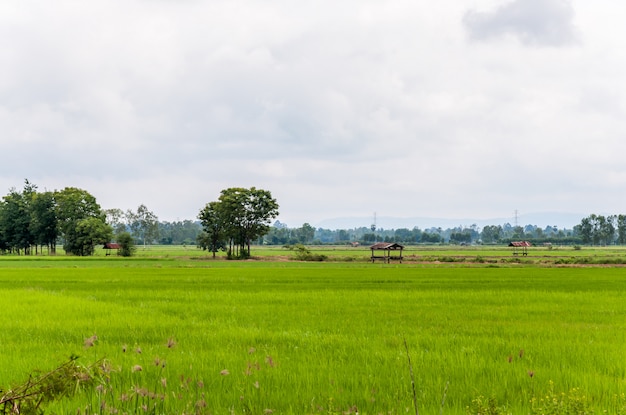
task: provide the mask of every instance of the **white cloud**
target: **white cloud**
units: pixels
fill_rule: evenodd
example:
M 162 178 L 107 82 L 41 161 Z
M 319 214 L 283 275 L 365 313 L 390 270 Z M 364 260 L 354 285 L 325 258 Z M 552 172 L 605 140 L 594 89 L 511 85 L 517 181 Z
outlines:
M 105 207 L 133 208 L 143 202 L 164 219 L 193 218 L 201 207 L 228 186 L 255 186 L 271 190 L 281 205 L 281 219 L 292 225 L 352 214 L 398 216 L 503 216 L 517 208 L 526 212 L 537 210 L 616 211 L 626 202 L 618 187 L 625 170 L 622 166 L 626 59 L 621 58 L 623 28 L 616 24 L 626 11 L 607 0 L 588 5 L 577 1 L 442 1 L 437 3 L 407 0 L 300 3 L 280 1 L 60 1 L 53 4 L 27 0 L 0 4 L 0 190 L 22 185 L 24 177 L 47 189 L 75 186 L 91 191 Z M 604 196 L 587 197 L 596 182 L 602 184 Z M 511 37 L 520 41 L 489 41 Z M 572 45 L 576 47 L 526 47 Z
M 577 32 L 573 23 L 574 17 L 574 10 L 570 0 L 513 0 L 499 6 L 491 12 L 482 12 L 471 10 L 465 14 L 463 21 L 471 37 L 478 40 L 485 40 L 509 35 L 517 38 L 526 45 L 547 46 L 559 46 L 571 44 L 577 42 Z

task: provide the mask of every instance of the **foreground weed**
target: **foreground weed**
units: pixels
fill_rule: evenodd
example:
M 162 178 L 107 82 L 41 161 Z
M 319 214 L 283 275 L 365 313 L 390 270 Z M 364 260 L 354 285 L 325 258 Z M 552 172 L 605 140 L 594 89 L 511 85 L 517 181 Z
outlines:
M 411 362 L 409 350 L 406 338 L 403 339 L 407 358 L 411 381 L 411 385 L 413 396 L 412 396 L 415 412 L 416 415 L 419 415 L 419 412 L 417 400 L 417 395 L 415 386 L 415 382 L 412 363 Z M 445 397 L 444 400 L 445 402 Z
M 0 414 L 41 414 L 45 405 L 55 400 L 71 396 L 102 381 L 106 375 L 108 365 L 103 360 L 87 367 L 77 364 L 77 356 L 72 356 L 69 360 L 55 369 L 48 372 L 36 372 L 24 383 L 11 388 L 0 397 Z
M 593 414 L 594 410 L 591 406 L 591 399 L 579 388 L 573 388 L 566 392 L 559 392 L 555 390 L 553 381 L 549 381 L 548 390 L 540 397 L 533 397 L 530 401 L 530 408 L 528 413 L 531 415 L 582 415 Z M 480 396 L 472 400 L 471 404 L 466 409 L 466 415 L 508 415 L 512 413 L 506 405 L 500 404 L 495 397 L 487 398 Z M 609 413 L 619 415 L 626 414 L 626 394 L 615 395 L 611 403 L 613 408 L 606 408 L 601 413 Z
M 531 399 L 531 414 L 536 415 L 578 415 L 589 414 L 593 412 L 590 408 L 589 401 L 586 395 L 579 388 L 572 388 L 568 393 L 555 391 L 553 382 L 550 381 L 547 393 L 543 397 Z
M 466 415 L 509 415 L 510 413 L 505 405 L 499 405 L 496 398 L 493 397 L 487 398 L 483 396 L 480 396 L 472 400 L 471 404 L 466 408 Z

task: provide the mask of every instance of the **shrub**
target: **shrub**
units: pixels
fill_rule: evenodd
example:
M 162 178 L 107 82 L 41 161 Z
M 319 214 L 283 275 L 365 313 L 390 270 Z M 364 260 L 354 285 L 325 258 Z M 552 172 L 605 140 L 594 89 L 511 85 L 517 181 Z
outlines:
M 303 261 L 325 261 L 327 258 L 327 256 L 322 254 L 315 254 L 311 252 L 308 248 L 301 244 L 297 244 L 289 248 L 294 251 L 294 256 L 296 260 Z
M 123 232 L 117 235 L 117 241 L 120 246 L 119 255 L 124 257 L 128 257 L 133 256 L 136 250 L 136 246 L 134 240 L 131 235 L 127 232 Z
M 497 401 L 495 397 L 487 398 L 483 397 L 485 396 L 480 396 L 472 400 L 471 405 L 466 408 L 466 415 L 495 415 L 508 414 L 506 406 L 499 406 Z
M 544 414 L 567 415 L 571 414 L 574 415 L 591 413 L 589 406 L 589 402 L 585 394 L 581 392 L 579 388 L 573 388 L 567 393 L 563 392 L 559 393 L 554 391 L 554 386 L 551 380 L 549 384 L 549 389 L 545 397 L 531 399 L 531 414 L 536 415 Z

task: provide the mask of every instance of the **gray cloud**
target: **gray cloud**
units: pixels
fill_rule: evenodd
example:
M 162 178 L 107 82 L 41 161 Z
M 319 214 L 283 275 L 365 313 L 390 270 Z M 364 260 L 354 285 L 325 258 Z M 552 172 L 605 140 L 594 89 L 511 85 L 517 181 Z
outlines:
M 473 10 L 467 11 L 463 18 L 463 23 L 471 38 L 477 40 L 487 40 L 508 35 L 518 38 L 523 44 L 533 46 L 560 46 L 567 45 L 577 42 L 576 30 L 573 22 L 574 10 L 570 0 L 513 0 L 489 12 L 481 12 Z

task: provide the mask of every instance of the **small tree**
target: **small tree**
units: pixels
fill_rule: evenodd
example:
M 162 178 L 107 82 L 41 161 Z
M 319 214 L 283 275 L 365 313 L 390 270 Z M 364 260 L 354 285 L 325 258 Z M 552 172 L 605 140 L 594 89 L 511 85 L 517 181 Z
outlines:
M 213 258 L 215 258 L 217 250 L 218 251 L 225 248 L 226 225 L 224 221 L 223 215 L 220 214 L 220 204 L 217 202 L 210 202 L 200 212 L 198 216 L 203 227 L 203 231 L 197 238 L 198 246 L 213 253 Z
M 136 247 L 135 242 L 132 236 L 127 232 L 120 232 L 116 238 L 117 242 L 120 246 L 119 254 L 124 257 L 128 257 L 133 256 L 136 251 Z

